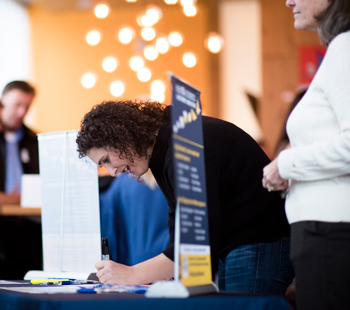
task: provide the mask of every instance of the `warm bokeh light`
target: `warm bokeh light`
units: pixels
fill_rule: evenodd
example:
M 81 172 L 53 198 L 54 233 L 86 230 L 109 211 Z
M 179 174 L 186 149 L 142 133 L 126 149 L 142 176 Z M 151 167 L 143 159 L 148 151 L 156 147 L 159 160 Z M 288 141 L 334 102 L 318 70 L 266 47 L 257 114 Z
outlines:
M 187 67 L 191 68 L 195 66 L 197 62 L 197 59 L 194 53 L 190 52 L 185 52 L 182 59 L 183 60 L 183 64 Z
M 112 56 L 108 56 L 104 58 L 102 64 L 103 69 L 107 72 L 114 72 L 118 65 L 118 59 L 116 57 Z
M 183 7 L 188 6 L 192 6 L 198 1 L 194 0 L 181 0 L 180 2 Z
M 152 5 L 148 5 L 145 14 L 137 16 L 137 23 L 142 27 L 150 27 L 157 23 L 162 17 L 162 11 L 159 7 Z
M 152 76 L 151 70 L 146 67 L 143 68 L 137 72 L 137 76 L 140 81 L 142 82 L 146 82 L 150 80 Z
M 155 47 L 150 45 L 148 46 L 146 46 L 144 50 L 144 57 L 148 60 L 152 61 L 156 59 L 158 57 L 158 53 Z
M 128 44 L 131 42 L 135 35 L 135 32 L 133 28 L 131 27 L 125 26 L 121 28 L 120 29 L 118 33 L 118 37 L 119 41 L 123 44 Z
M 222 37 L 216 33 L 215 32 L 210 32 L 205 40 L 205 45 L 207 49 L 211 52 L 215 54 L 220 52 L 222 49 L 224 45 L 224 41 Z
M 86 36 L 86 40 L 88 44 L 94 46 L 98 44 L 100 42 L 101 38 L 101 33 L 97 30 L 92 30 L 88 32 Z
M 179 1 L 177 0 L 164 0 L 165 3 L 169 5 L 173 5 L 177 3 Z
M 94 11 L 96 17 L 102 19 L 107 17 L 109 13 L 110 9 L 108 5 L 104 3 L 103 3 L 96 5 Z
M 151 84 L 151 92 L 154 93 L 164 93 L 165 91 L 165 83 L 161 80 L 154 80 Z
M 113 81 L 110 86 L 110 92 L 113 96 L 118 97 L 122 95 L 124 93 L 125 89 L 125 85 L 122 81 L 116 80 L 118 81 Z
M 141 35 L 144 40 L 149 41 L 153 40 L 155 38 L 156 34 L 156 32 L 154 28 L 152 27 L 143 27 L 141 31 Z
M 185 6 L 183 7 L 183 11 L 186 16 L 191 17 L 195 16 L 197 13 L 197 7 L 195 5 L 191 5 L 189 6 Z
M 165 94 L 163 93 L 154 93 L 152 92 L 150 96 L 150 98 L 152 101 L 156 101 L 162 103 L 164 102 L 165 98 Z
M 151 5 L 152 6 L 148 6 L 146 12 L 146 16 L 150 16 L 149 17 L 154 23 L 154 24 L 158 22 L 162 17 L 162 11 L 159 7 Z
M 137 0 L 126 0 L 126 2 L 131 2 L 129 3 L 136 2 L 137 2 Z
M 170 47 L 168 39 L 164 36 L 159 36 L 161 37 L 157 38 L 155 45 L 156 48 L 159 53 L 164 54 L 168 52 Z
M 180 46 L 183 42 L 183 38 L 181 34 L 182 33 L 176 32 L 178 31 L 174 31 L 170 33 L 168 37 L 169 41 L 170 44 L 175 47 Z
M 131 69 L 136 72 L 140 70 L 144 67 L 144 61 L 142 57 L 140 56 L 134 56 L 130 58 L 129 64 Z
M 95 74 L 91 72 L 88 72 L 84 74 L 81 79 L 81 83 L 83 87 L 88 89 L 93 87 L 96 83 L 97 78 Z

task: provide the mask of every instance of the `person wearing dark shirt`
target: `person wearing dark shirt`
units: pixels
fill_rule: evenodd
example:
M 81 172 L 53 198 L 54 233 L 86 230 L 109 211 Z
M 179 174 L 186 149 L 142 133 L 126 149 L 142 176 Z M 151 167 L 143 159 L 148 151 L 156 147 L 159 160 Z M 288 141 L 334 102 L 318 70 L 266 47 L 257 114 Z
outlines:
M 23 120 L 35 96 L 35 89 L 28 83 L 24 81 L 12 81 L 6 85 L 2 92 L 0 103 L 0 198 L 0 204 L 20 204 L 21 180 L 22 174 L 39 174 L 39 167 L 38 142 L 35 133 L 23 124 Z M 26 272 L 32 269 L 42 269 L 42 250 L 40 217 L 30 217 L 10 216 L 0 218 L 0 279 L 22 279 Z
M 231 123 L 208 117 L 203 117 L 203 131 L 207 192 L 208 217 L 212 264 L 214 273 L 219 263 L 219 289 L 228 291 L 258 293 L 285 294 L 286 289 L 293 279 L 293 271 L 289 258 L 289 229 L 284 212 L 284 202 L 279 193 L 266 192 L 261 184 L 262 168 L 270 161 L 255 141 L 246 133 Z M 77 140 L 80 157 L 87 156 L 100 166 L 105 166 L 111 175 L 129 172 L 139 177 L 150 168 L 169 205 L 168 222 L 170 237 L 170 245 L 159 256 L 130 267 L 112 262 L 98 262 L 96 266 L 100 282 L 107 283 L 142 284 L 165 279 L 173 276 L 175 209 L 176 205 L 171 134 L 171 108 L 152 102 L 110 101 L 96 106 L 83 118 Z

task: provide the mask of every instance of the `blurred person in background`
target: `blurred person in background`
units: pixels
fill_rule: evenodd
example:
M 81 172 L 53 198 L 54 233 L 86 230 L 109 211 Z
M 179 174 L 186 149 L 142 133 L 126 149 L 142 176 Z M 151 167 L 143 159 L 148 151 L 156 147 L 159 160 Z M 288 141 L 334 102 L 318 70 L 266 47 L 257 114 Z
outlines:
M 0 135 L 0 204 L 12 204 L 16 205 L 20 204 L 21 179 L 22 174 L 39 174 L 39 161 L 37 135 L 23 124 L 23 120 L 29 109 L 36 93 L 34 88 L 28 83 L 24 81 L 12 81 L 5 86 L 0 100 L 1 104 L 0 122 L 1 126 Z M 22 279 L 26 272 L 32 269 L 38 270 L 42 269 L 42 255 L 41 224 L 40 217 L 12 216 L 2 216 L 0 219 L 0 279 Z

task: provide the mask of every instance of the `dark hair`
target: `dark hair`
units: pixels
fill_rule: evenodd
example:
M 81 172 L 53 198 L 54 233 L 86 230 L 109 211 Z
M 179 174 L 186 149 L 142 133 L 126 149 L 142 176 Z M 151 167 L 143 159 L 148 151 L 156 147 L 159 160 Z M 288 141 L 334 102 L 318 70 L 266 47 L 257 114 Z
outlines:
M 350 30 L 350 0 L 331 0 L 329 7 L 319 16 L 315 18 L 319 21 L 318 28 L 318 32 L 321 43 L 327 47 L 332 40 L 339 34 L 346 31 Z
M 17 89 L 23 91 L 23 92 L 33 94 L 34 97 L 36 93 L 35 88 L 28 83 L 24 81 L 12 81 L 6 85 L 2 92 L 2 96 L 6 94 L 8 92 L 14 89 Z
M 119 101 L 107 101 L 93 107 L 92 110 L 85 115 L 81 122 L 80 130 L 76 140 L 79 154 L 79 158 L 85 157 L 90 149 L 95 148 L 99 148 L 114 149 L 118 151 L 121 158 L 127 158 L 132 162 L 135 155 L 148 158 L 147 150 L 154 144 L 156 136 L 156 132 L 161 126 L 166 114 L 167 107 L 157 102 Z

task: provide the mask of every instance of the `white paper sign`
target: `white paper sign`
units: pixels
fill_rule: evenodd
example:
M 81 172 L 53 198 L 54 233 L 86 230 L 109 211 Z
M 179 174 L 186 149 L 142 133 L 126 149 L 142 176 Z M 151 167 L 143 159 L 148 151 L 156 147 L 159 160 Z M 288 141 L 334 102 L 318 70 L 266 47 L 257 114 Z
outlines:
M 71 132 L 62 132 L 38 135 L 42 199 L 42 219 L 43 249 L 44 271 L 77 272 L 96 272 L 95 265 L 101 258 L 101 244 L 97 166 L 87 158 L 79 159 L 76 142 L 77 131 Z
M 41 188 L 40 175 L 38 174 L 23 174 L 21 180 L 21 201 L 20 203 L 22 207 L 27 208 L 40 208 L 41 206 Z

